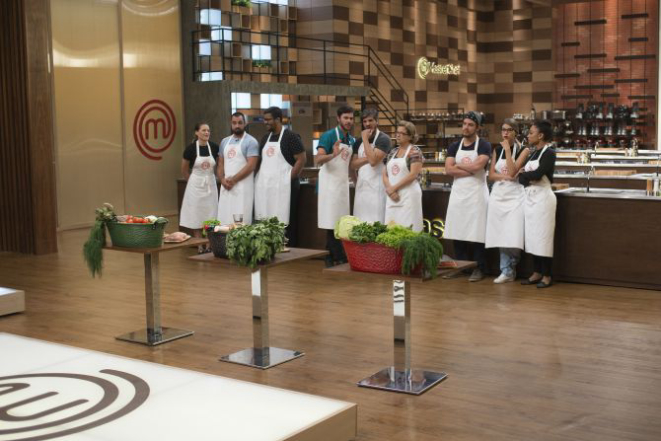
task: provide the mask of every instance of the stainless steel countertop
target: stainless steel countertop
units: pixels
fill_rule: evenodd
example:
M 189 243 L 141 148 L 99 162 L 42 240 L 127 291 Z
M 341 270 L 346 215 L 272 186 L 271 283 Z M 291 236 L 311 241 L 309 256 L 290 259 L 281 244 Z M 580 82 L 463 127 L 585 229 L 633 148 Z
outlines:
M 661 197 L 647 196 L 645 190 L 612 189 L 602 188 L 592 188 L 588 194 L 585 188 L 569 187 L 571 188 L 558 190 L 554 192 L 556 195 L 564 197 L 600 198 L 605 199 L 617 199 L 655 201 L 661 202 Z M 451 192 L 451 186 L 437 183 L 433 183 L 427 187 L 423 187 L 423 192 Z M 315 183 L 303 182 L 302 185 L 315 185 Z
M 604 175 L 591 175 L 590 178 L 592 180 L 640 180 L 661 179 L 661 175 L 657 175 L 656 173 L 641 173 L 632 175 L 624 176 L 614 175 L 616 176 Z M 554 178 L 565 179 L 587 179 L 588 175 L 585 173 L 554 173 Z
M 569 187 L 571 188 L 554 191 L 556 195 L 560 195 L 564 197 L 602 198 L 607 199 L 619 199 L 652 201 L 661 202 L 661 197 L 655 196 L 647 196 L 645 190 L 610 189 L 596 188 L 591 189 L 589 193 L 583 188 Z
M 582 163 L 563 161 L 556 161 L 555 167 L 572 167 L 589 168 L 593 166 L 596 168 L 605 168 L 609 167 L 616 168 L 645 168 L 654 169 L 658 168 L 661 169 L 661 165 L 640 163 L 642 164 L 625 164 L 617 163 L 619 164 L 607 163 Z

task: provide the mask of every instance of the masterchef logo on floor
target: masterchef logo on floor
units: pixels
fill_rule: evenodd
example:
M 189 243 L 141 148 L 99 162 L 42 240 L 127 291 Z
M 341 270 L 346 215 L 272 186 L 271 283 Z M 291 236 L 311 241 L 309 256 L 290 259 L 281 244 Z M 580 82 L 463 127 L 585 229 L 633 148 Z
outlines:
M 135 116 L 133 124 L 133 130 L 134 140 L 138 149 L 142 155 L 151 160 L 162 160 L 162 154 L 172 145 L 176 132 L 176 119 L 173 110 L 169 105 L 162 101 L 157 99 L 153 99 L 143 104 L 138 111 Z
M 132 374 L 116 370 L 104 369 L 93 375 L 74 373 L 41 373 L 16 375 L 0 377 L 0 441 L 29 441 L 46 440 L 58 438 L 67 439 L 68 436 L 110 423 L 123 417 L 141 406 L 149 397 L 150 387 L 144 380 Z

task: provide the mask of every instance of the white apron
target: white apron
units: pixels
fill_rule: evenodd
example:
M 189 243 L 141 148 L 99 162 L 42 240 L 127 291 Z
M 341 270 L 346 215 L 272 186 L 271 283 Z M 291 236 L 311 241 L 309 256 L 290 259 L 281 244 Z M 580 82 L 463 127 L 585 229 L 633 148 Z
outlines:
M 485 170 L 482 169 L 471 176 L 454 178 L 447 211 L 444 238 L 449 239 L 481 243 L 485 242 L 488 200 L 489 196 Z M 469 151 L 462 150 L 463 144 L 463 137 L 455 158 L 456 163 L 471 163 L 478 158 L 479 137 L 477 136 L 474 149 Z
M 408 185 L 398 190 L 400 198 L 398 202 L 393 201 L 389 196 L 387 200 L 385 211 L 385 224 L 392 222 L 407 227 L 412 227 L 413 231 L 419 232 L 423 230 L 422 190 L 418 181 L 416 180 Z M 412 145 L 409 145 L 404 156 L 401 158 L 393 157 L 387 164 L 387 173 L 390 185 L 395 185 L 407 176 L 409 171 L 406 161 Z
M 349 186 L 349 179 L 348 174 L 351 157 L 351 147 L 343 143 L 340 146 L 340 153 L 331 160 L 322 165 L 319 172 L 318 217 L 318 228 L 330 230 L 334 229 L 337 221 L 343 216 L 350 214 Z M 335 129 L 338 140 L 341 139 L 337 127 Z
M 358 171 L 358 178 L 356 186 L 353 210 L 353 215 L 363 221 L 371 223 L 378 222 L 384 223 L 385 219 L 385 209 L 387 197 L 383 183 L 382 174 L 384 166 L 383 162 L 379 162 L 376 166 L 372 167 L 369 163 L 361 167 Z M 358 153 L 358 158 L 366 158 L 364 144 L 361 144 Z M 377 128 L 374 140 L 375 144 L 380 133 Z
M 262 155 L 260 169 L 255 179 L 255 219 L 263 219 L 276 216 L 282 223 L 289 224 L 289 220 L 291 189 L 291 171 L 293 168 L 284 157 L 280 148 L 281 142 L 285 130 L 283 127 L 277 142 L 267 142 L 262 151 Z
M 182 203 L 180 218 L 180 225 L 191 229 L 201 229 L 204 221 L 215 218 L 217 211 L 218 191 L 214 171 L 216 162 L 212 155 L 211 149 L 211 145 L 207 144 L 210 156 L 200 157 L 199 141 L 196 141 L 196 150 L 197 156 L 187 183 Z
M 252 223 L 253 200 L 254 194 L 254 173 L 251 173 L 236 184 L 229 190 L 221 186 L 220 194 L 218 204 L 218 220 L 224 225 L 231 225 L 234 221 L 233 214 L 243 214 L 243 223 L 247 225 Z M 223 156 L 225 176 L 230 177 L 235 175 L 243 169 L 248 162 L 242 151 L 242 144 L 246 136 L 245 132 L 238 144 L 232 143 L 233 137 L 230 137 L 225 147 Z
M 525 188 L 524 213 L 525 251 L 536 256 L 547 257 L 553 257 L 555 223 L 557 199 L 551 188 L 551 184 L 546 175 L 541 180 L 532 182 L 529 186 Z M 524 168 L 525 172 L 533 171 L 537 169 L 541 158 L 550 145 L 546 145 L 537 159 L 533 161 L 529 161 Z
M 498 181 L 494 183 L 489 199 L 488 208 L 485 248 L 513 248 L 524 249 L 524 214 L 523 210 L 524 188 L 518 181 Z M 495 167 L 496 172 L 500 174 L 508 174 L 507 163 L 503 149 Z M 516 159 L 517 146 L 516 143 L 513 147 L 512 157 Z

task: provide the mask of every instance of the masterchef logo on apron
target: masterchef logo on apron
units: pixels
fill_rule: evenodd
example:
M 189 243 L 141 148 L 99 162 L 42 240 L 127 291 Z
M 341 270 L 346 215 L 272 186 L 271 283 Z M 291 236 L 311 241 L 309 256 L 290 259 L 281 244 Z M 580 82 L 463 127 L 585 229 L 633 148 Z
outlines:
M 210 162 L 209 161 L 205 161 L 201 163 L 201 168 L 204 170 L 208 170 L 211 166 Z
M 400 171 L 400 167 L 397 165 L 393 165 L 391 170 L 393 175 L 398 175 Z
M 466 156 L 462 158 L 461 161 L 464 164 L 468 164 L 472 163 L 472 159 L 470 157 L 466 157 Z
M 273 147 L 269 147 L 266 152 L 266 155 L 269 157 L 273 157 L 275 153 L 275 148 Z
M 349 150 L 347 149 L 343 149 L 341 155 L 342 159 L 346 161 L 348 158 L 350 154 Z
M 233 159 L 236 155 L 236 150 L 235 148 L 231 148 L 228 150 L 228 154 L 227 154 L 229 159 Z

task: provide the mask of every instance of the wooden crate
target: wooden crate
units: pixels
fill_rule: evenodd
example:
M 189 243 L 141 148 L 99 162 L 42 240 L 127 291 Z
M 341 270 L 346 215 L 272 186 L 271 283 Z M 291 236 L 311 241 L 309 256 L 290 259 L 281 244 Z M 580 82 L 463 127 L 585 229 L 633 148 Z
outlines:
M 0 287 L 0 316 L 22 312 L 25 310 L 25 296 L 24 291 Z

